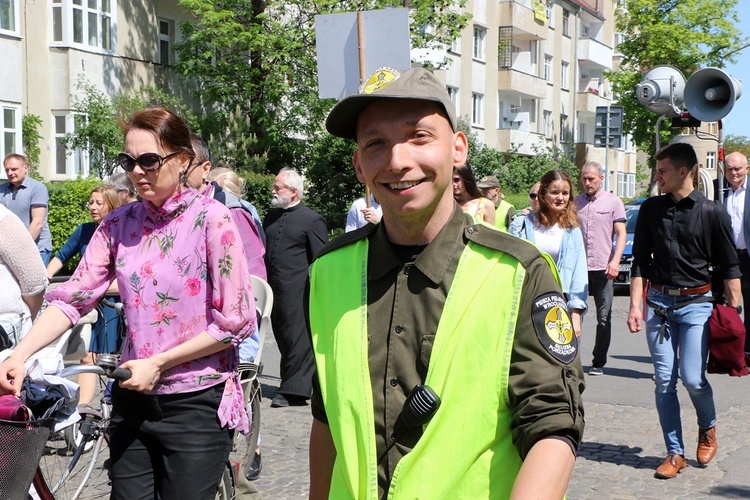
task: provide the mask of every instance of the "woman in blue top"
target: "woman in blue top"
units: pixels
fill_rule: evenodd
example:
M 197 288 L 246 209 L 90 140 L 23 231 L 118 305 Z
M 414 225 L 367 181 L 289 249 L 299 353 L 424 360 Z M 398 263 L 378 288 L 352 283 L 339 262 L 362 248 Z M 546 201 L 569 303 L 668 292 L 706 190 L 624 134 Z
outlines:
M 588 274 L 586 257 L 582 234 L 578 224 L 575 205 L 571 200 L 572 180 L 569 174 L 562 170 L 555 170 L 545 173 L 539 182 L 538 201 L 538 211 L 516 219 L 509 229 L 510 233 L 536 244 L 539 249 L 549 254 L 556 263 L 560 277 L 563 291 L 567 299 L 575 334 L 579 337 L 581 330 L 581 319 L 587 308 L 588 284 Z
M 79 225 L 63 246 L 51 260 L 47 267 L 47 274 L 50 279 L 61 270 L 66 263 L 77 254 L 82 257 L 97 227 L 107 214 L 122 204 L 117 192 L 112 186 L 102 185 L 92 190 L 88 204 L 88 208 L 92 221 Z M 104 307 L 98 309 L 99 315 L 97 320 L 92 327 L 91 338 L 88 355 L 80 361 L 84 364 L 93 364 L 95 353 L 109 353 L 117 351 L 117 333 L 119 320 L 114 310 Z M 79 402 L 83 404 L 89 403 L 93 397 L 97 379 L 95 374 L 87 374 L 79 376 L 81 390 Z M 112 299 L 119 300 L 119 296 Z M 115 295 L 117 290 L 112 290 Z

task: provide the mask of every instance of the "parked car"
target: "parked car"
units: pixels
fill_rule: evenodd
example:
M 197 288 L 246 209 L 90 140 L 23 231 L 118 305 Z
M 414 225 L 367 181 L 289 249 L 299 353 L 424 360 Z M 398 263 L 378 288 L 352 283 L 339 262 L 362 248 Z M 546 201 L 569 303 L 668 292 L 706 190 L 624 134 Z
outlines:
M 626 245 L 620 263 L 619 275 L 614 279 L 614 286 L 629 286 L 630 282 L 630 272 L 633 260 L 632 251 L 634 235 L 638 213 L 640 208 L 640 204 L 635 204 L 626 206 L 626 229 L 627 233 L 626 238 Z M 616 245 L 616 241 L 612 245 Z

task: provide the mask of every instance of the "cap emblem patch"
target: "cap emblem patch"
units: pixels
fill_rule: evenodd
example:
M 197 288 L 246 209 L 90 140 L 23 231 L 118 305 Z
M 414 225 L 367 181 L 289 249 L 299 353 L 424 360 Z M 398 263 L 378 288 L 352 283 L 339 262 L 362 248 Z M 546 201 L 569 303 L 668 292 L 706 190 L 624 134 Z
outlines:
M 384 88 L 400 77 L 400 73 L 398 70 L 388 67 L 381 67 L 369 77 L 367 81 L 360 87 L 359 92 L 361 94 L 369 94 Z

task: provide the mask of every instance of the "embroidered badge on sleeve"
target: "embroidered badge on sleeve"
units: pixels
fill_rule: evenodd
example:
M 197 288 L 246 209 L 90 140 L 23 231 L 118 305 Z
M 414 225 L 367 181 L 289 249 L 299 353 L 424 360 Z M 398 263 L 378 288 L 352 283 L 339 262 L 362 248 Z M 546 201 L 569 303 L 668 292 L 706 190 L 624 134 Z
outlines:
M 564 364 L 570 364 L 575 358 L 578 351 L 578 338 L 574 335 L 573 325 L 566 308 L 566 302 L 560 293 L 550 292 L 537 297 L 534 301 L 532 307 L 532 320 L 538 340 L 550 354 Z

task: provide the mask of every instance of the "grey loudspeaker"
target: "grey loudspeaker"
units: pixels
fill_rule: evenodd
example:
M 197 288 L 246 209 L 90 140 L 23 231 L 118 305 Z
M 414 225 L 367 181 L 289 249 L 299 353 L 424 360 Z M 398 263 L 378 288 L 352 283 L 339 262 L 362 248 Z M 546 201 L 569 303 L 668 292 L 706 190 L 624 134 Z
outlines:
M 636 85 L 637 98 L 646 108 L 655 113 L 669 117 L 678 117 L 683 103 L 683 97 L 686 84 L 684 76 L 678 69 L 667 65 L 660 65 L 648 71 L 644 76 L 640 84 Z
M 735 102 L 742 95 L 742 86 L 739 80 L 732 77 L 721 69 L 709 67 L 698 70 L 688 80 L 685 87 L 685 103 L 687 110 L 691 115 L 699 120 L 708 122 L 720 120 L 730 112 Z

